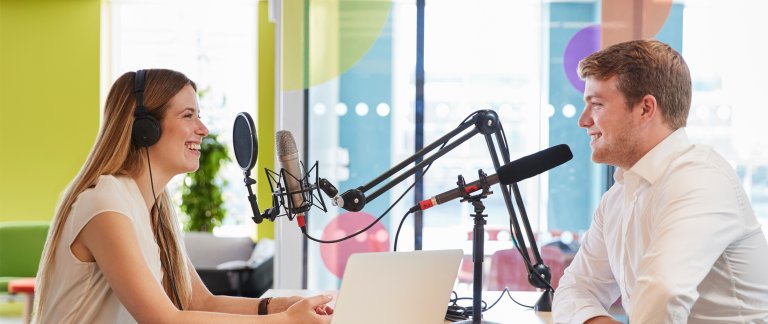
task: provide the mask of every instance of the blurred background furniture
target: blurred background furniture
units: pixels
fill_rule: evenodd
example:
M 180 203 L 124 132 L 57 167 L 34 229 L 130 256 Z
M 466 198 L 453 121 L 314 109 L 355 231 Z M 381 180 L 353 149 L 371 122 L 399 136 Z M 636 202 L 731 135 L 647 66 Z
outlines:
M 49 221 L 12 221 L 8 222 L 0 222 L 0 293 L 8 293 L 8 284 L 11 280 L 26 277 L 35 277 L 36 275 L 47 234 L 49 226 Z
M 458 283 L 464 285 L 467 290 L 469 290 L 473 282 L 474 264 L 472 254 L 467 254 L 469 255 L 464 255 L 459 270 L 457 277 Z
M 23 312 L 23 317 L 22 319 L 23 323 L 28 323 L 31 321 L 32 309 L 34 302 L 34 298 L 36 282 L 36 277 L 31 277 L 29 278 L 23 278 L 11 280 L 8 285 L 8 289 L 9 293 L 14 294 L 23 294 L 25 297 L 25 304 Z
M 522 258 L 516 249 L 509 228 L 505 227 L 485 227 L 485 251 L 483 282 L 484 289 L 492 291 L 503 290 L 505 286 L 514 291 L 526 291 L 535 290 L 528 281 L 528 274 Z M 579 234 L 574 232 L 552 229 L 548 231 L 534 233 L 544 264 L 550 267 L 551 281 L 553 288 L 557 287 L 566 267 L 570 264 L 579 248 Z M 458 274 L 458 284 L 464 286 L 471 287 L 473 279 L 473 262 L 471 254 L 466 254 Z M 473 231 L 466 232 L 465 251 L 471 251 Z
M 30 302 L 34 292 L 34 279 L 36 275 L 49 227 L 49 221 L 9 221 L 0 223 L 0 295 L 5 295 L 11 293 L 24 293 L 27 297 L 24 313 L 24 318 L 28 320 L 32 306 Z M 13 286 L 13 291 L 9 290 L 9 285 Z
M 273 270 L 274 242 L 269 239 L 262 239 L 256 245 L 250 237 L 216 237 L 209 233 L 197 232 L 186 232 L 184 238 L 185 245 L 189 257 L 193 265 L 208 289 L 215 295 L 222 295 L 258 297 L 273 286 Z
M 528 282 L 528 273 L 524 262 L 519 252 L 515 249 L 505 249 L 494 252 L 491 257 L 489 273 L 485 282 L 486 290 L 502 290 L 506 287 L 514 291 L 528 291 L 536 289 Z M 574 254 L 569 250 L 564 250 L 558 241 L 540 247 L 540 251 L 544 264 L 550 267 L 551 278 L 550 283 L 556 290 L 565 268 L 569 265 L 573 258 Z

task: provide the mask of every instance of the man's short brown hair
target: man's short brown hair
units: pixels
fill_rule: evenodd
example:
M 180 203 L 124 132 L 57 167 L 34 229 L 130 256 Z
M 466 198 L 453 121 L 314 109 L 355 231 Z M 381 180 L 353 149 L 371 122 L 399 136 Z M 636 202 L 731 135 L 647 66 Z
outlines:
M 654 40 L 634 40 L 611 46 L 590 55 L 579 63 L 578 72 L 581 79 L 592 77 L 602 80 L 617 76 L 617 88 L 624 94 L 628 107 L 636 104 L 647 94 L 653 95 L 656 99 L 666 123 L 674 130 L 685 126 L 690 108 L 692 92 L 690 72 L 681 55 L 667 44 Z

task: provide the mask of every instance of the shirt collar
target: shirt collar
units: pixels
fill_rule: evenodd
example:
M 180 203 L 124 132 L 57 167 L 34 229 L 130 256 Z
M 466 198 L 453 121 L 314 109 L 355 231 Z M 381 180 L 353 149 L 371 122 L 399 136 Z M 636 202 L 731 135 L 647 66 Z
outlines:
M 665 172 L 667 167 L 672 160 L 694 145 L 689 140 L 684 128 L 679 128 L 669 135 L 646 154 L 628 170 L 624 171 L 619 167 L 613 177 L 618 181 L 623 180 L 624 172 L 631 172 L 636 174 L 647 181 L 652 184 Z

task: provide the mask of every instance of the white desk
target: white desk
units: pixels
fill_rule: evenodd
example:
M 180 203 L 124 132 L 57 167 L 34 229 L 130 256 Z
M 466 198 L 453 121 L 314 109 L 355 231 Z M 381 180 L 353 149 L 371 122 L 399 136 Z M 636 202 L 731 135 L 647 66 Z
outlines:
M 536 312 L 531 309 L 525 308 L 516 304 L 505 294 L 499 302 L 494 307 L 483 314 L 485 320 L 501 323 L 530 323 L 537 324 L 544 323 L 548 324 L 551 323 L 551 314 L 548 312 Z M 330 294 L 336 296 L 337 291 L 301 290 L 275 289 L 271 289 L 264 293 L 262 297 L 277 297 L 300 296 L 307 297 L 319 294 Z M 538 300 L 542 293 L 529 291 L 515 291 L 510 294 L 520 303 L 526 305 L 533 305 Z M 498 298 L 501 293 L 500 291 L 488 291 L 483 293 L 483 298 L 489 306 Z M 466 293 L 459 293 L 459 297 L 472 297 L 471 291 Z M 467 307 L 472 304 L 471 300 L 466 300 L 459 304 Z M 332 307 L 335 302 L 335 298 L 331 305 Z M 446 302 L 446 310 L 448 305 Z

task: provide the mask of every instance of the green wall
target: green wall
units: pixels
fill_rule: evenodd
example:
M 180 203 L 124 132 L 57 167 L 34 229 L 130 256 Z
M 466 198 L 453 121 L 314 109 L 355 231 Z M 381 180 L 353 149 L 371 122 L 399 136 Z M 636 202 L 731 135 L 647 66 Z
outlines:
M 0 221 L 15 220 L 51 219 L 61 192 L 78 171 L 91 147 L 97 134 L 99 124 L 100 0 L 0 0 Z
M 99 95 L 100 55 L 100 0 L 0 0 L 0 221 L 15 220 L 48 220 L 52 218 L 59 196 L 84 162 L 98 132 L 101 104 Z M 259 1 L 259 46 L 263 48 L 259 55 L 259 106 L 264 108 L 258 111 L 258 138 L 265 139 L 260 145 L 259 162 L 258 170 L 268 167 L 273 168 L 274 110 L 274 25 L 267 21 L 267 1 Z M 267 208 L 270 202 L 269 187 L 262 171 L 258 173 L 260 207 Z M 258 237 L 274 237 L 273 223 L 266 222 L 258 227 Z
M 275 155 L 274 149 L 275 119 L 275 88 L 274 84 L 275 76 L 275 28 L 274 23 L 268 21 L 268 2 L 264 0 L 259 0 L 258 5 L 258 91 L 257 126 L 257 136 L 259 140 L 257 166 L 251 171 L 258 176 L 257 180 L 258 186 L 257 199 L 262 210 L 271 207 L 271 190 L 266 175 L 262 170 L 266 168 L 275 169 L 274 165 Z M 257 228 L 257 238 L 275 238 L 274 231 L 274 223 L 264 220 Z

